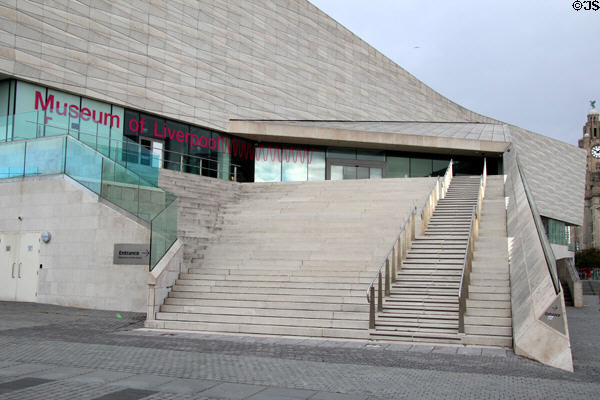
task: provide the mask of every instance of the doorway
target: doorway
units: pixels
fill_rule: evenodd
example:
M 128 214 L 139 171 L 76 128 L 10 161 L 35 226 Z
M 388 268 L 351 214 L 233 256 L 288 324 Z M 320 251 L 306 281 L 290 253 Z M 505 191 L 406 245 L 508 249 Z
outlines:
M 327 159 L 326 172 L 326 179 L 331 180 L 343 180 L 366 179 L 381 179 L 385 177 L 385 162 L 381 161 L 345 159 L 339 159 L 332 158 Z
M 0 300 L 32 302 L 36 302 L 37 296 L 38 277 L 40 254 L 40 233 L 0 233 Z

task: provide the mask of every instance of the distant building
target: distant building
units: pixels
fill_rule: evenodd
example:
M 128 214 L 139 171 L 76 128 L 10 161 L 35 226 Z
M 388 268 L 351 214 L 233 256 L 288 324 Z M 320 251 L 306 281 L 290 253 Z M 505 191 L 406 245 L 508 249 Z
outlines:
M 578 236 L 579 242 L 581 249 L 596 247 L 600 247 L 600 144 L 600 128 L 599 113 L 595 106 L 595 101 L 592 101 L 592 107 L 588 113 L 587 117 L 587 121 L 583 128 L 583 138 L 578 141 L 579 147 L 587 150 L 587 164 L 585 190 L 584 221 Z

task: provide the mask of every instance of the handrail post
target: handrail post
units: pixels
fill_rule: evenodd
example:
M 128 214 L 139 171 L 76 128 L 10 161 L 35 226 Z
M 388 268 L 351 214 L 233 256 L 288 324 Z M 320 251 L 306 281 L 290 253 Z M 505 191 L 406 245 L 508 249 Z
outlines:
M 390 296 L 390 267 L 389 258 L 390 257 L 386 258 L 385 275 L 385 295 L 386 297 Z
M 369 295 L 370 299 L 369 303 L 369 329 L 375 329 L 375 297 L 374 286 L 371 286 Z
M 411 223 L 410 230 L 411 228 L 409 247 L 411 242 L 415 239 L 415 228 L 416 210 L 416 206 L 413 210 L 411 217 Z
M 399 246 L 397 241 L 396 243 L 392 249 L 392 264 L 391 279 L 392 283 L 396 283 L 397 267 L 397 259 L 396 255 L 398 251 Z
M 383 311 L 383 303 L 382 284 L 382 277 L 381 270 L 378 274 L 378 305 L 377 307 L 378 311 Z
M 181 154 L 180 157 L 180 172 L 183 172 L 183 154 Z

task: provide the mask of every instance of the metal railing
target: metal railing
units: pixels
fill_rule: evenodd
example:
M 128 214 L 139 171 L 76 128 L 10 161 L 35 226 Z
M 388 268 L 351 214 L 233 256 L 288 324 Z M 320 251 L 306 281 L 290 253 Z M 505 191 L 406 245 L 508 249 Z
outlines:
M 150 271 L 156 265 L 177 238 L 177 222 L 178 201 L 175 195 L 155 186 L 133 171 L 111 159 L 107 156 L 70 135 L 61 135 L 0 143 L 0 178 L 12 178 L 64 174 L 119 208 L 150 224 L 151 231 L 150 252 Z
M 49 122 L 47 123 L 39 122 L 43 112 L 33 112 L 10 115 L 11 119 L 19 117 L 26 119 L 21 122 L 27 126 L 22 127 L 20 132 L 6 141 L 18 141 L 46 137 L 53 137 L 67 135 L 74 137 L 83 143 L 101 153 L 116 162 L 127 167 L 151 182 L 158 186 L 158 168 L 161 168 L 237 181 L 241 171 L 242 166 L 221 160 L 183 153 L 165 149 L 161 149 L 162 155 L 158 156 L 145 146 L 125 136 L 117 139 L 108 137 L 108 132 L 94 132 L 70 128 Z M 230 155 L 231 149 L 226 149 L 224 145 L 222 151 L 216 152 L 225 155 Z M 152 137 L 141 136 L 149 141 Z
M 386 256 L 378 268 L 375 276 L 370 283 L 366 291 L 367 302 L 369 303 L 369 329 L 375 329 L 376 307 L 378 312 L 383 311 L 383 298 L 391 295 L 391 284 L 396 282 L 397 273 L 402 267 L 403 260 L 406 259 L 407 254 L 415 237 L 415 229 L 416 223 L 417 207 L 414 206 L 402 224 L 399 232 Z M 426 200 L 421 210 L 421 218 L 423 233 L 440 198 L 444 198 L 452 179 L 453 170 L 452 166 L 453 162 L 451 159 L 449 165 L 444 176 L 437 179 Z M 375 298 L 375 284 L 377 281 L 377 301 Z M 426 218 L 426 223 L 422 221 Z
M 522 170 L 519 160 L 518 154 L 515 154 L 515 158 L 516 164 L 524 189 L 529 206 L 533 216 L 536 228 L 545 258 L 549 274 L 553 283 L 554 288 L 557 295 L 561 292 L 561 286 L 558 277 L 556 259 L 552 250 L 551 245 L 547 236 L 539 213 L 536 206 L 526 178 Z
M 470 225 L 469 234 L 465 248 L 461 278 L 458 291 L 459 315 L 459 332 L 464 333 L 464 315 L 466 311 L 466 307 L 468 295 L 468 289 L 470 282 L 470 277 L 472 266 L 472 260 L 475 247 L 475 242 L 479 234 L 479 227 L 483 200 L 485 196 L 485 191 L 487 180 L 487 168 L 486 159 L 484 159 L 483 171 L 480 180 L 477 204 L 473 206 L 470 221 Z

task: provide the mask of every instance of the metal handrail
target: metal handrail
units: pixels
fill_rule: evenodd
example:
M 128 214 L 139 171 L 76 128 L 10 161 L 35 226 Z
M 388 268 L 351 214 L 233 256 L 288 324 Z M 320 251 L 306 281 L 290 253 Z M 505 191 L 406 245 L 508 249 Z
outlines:
M 154 156 L 148 149 L 141 144 L 132 140 L 125 136 L 126 140 L 104 138 L 95 133 L 82 131 L 77 129 L 65 128 L 60 126 L 56 126 L 51 123 L 46 124 L 35 121 L 25 121 L 36 126 L 36 138 L 41 138 L 46 137 L 41 135 L 40 127 L 48 127 L 63 130 L 65 134 L 49 136 L 48 137 L 57 137 L 67 135 L 74 137 L 80 140 L 82 135 L 95 138 L 96 151 L 99 144 L 99 139 L 108 143 L 108 147 L 112 149 L 114 144 L 121 145 L 120 148 L 126 152 L 131 152 L 130 147 L 138 146 L 133 152 L 136 154 L 141 154 L 141 148 L 145 149 L 150 152 L 149 156 Z M 184 166 L 194 168 L 202 168 L 207 170 L 216 172 L 218 176 L 220 171 L 219 166 L 221 165 L 218 160 L 164 149 L 160 150 L 163 152 L 162 162 L 166 163 L 172 163 L 180 165 L 179 172 L 183 172 Z M 229 164 L 234 170 L 233 174 L 236 181 L 241 169 L 241 165 L 230 163 Z M 168 153 L 175 156 L 179 161 L 168 160 L 163 156 Z M 203 163 L 212 163 L 217 163 L 217 169 L 204 166 Z M 183 163 L 184 158 L 198 161 L 197 164 Z M 28 140 L 32 138 L 19 137 L 15 137 L 12 141 Z M 140 136 L 143 138 L 152 139 L 144 136 Z M 91 147 L 88 143 L 84 143 Z
M 461 277 L 458 290 L 459 312 L 459 332 L 464 332 L 464 315 L 466 308 L 466 300 L 468 293 L 467 288 L 470 283 L 470 277 L 475 240 L 477 239 L 481 214 L 482 205 L 487 181 L 487 162 L 485 158 L 484 159 L 483 171 L 480 180 L 477 204 L 473 206 L 469 224 L 469 234 L 465 248 L 465 252 L 463 260 L 463 265 L 461 273 Z
M 542 223 L 541 217 L 534 202 L 532 194 L 527 181 L 520 165 L 518 154 L 515 154 L 515 158 L 517 169 L 521 178 L 528 203 L 533 216 L 535 225 L 542 248 L 548 269 L 555 291 L 557 295 L 561 292 L 561 286 L 558 279 L 557 270 L 557 263 L 549 241 Z
M 387 253 L 384 259 L 377 270 L 376 275 L 371 281 L 369 286 L 366 291 L 367 300 L 369 303 L 369 293 L 370 289 L 374 284 L 378 274 L 380 273 L 382 269 L 389 257 L 389 256 L 395 247 L 398 240 L 402 235 L 407 224 L 411 218 L 416 212 L 417 207 L 413 206 L 409 215 L 405 219 L 400 229 L 400 231 L 390 249 Z
M 415 237 L 415 220 L 417 211 L 417 207 L 414 205 L 409 214 L 405 219 L 401 227 L 399 232 L 381 264 L 380 264 L 374 277 L 370 283 L 366 291 L 367 301 L 369 304 L 369 329 L 375 329 L 375 281 L 378 280 L 378 296 L 377 307 L 379 311 L 383 311 L 383 296 L 390 296 L 391 282 L 396 282 L 397 269 L 402 268 L 402 261 L 408 251 L 410 243 Z M 424 211 L 428 204 L 433 204 L 430 208 L 434 208 L 440 198 L 444 198 L 451 180 L 453 172 L 452 165 L 453 161 L 451 159 L 443 179 L 439 176 L 425 201 L 424 206 L 421 208 L 422 224 Z M 385 294 L 383 293 L 382 272 L 385 265 Z M 408 234 L 406 228 L 410 224 L 410 234 Z M 390 270 L 390 254 L 392 260 L 391 273 Z M 407 237 L 402 241 L 403 235 Z M 430 209 L 428 214 L 433 213 Z

